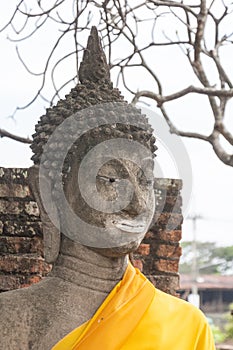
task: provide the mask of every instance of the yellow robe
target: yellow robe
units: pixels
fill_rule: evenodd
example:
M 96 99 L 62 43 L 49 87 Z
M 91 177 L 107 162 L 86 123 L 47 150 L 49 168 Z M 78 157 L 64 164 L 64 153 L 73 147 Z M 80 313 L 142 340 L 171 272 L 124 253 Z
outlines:
M 157 290 L 138 269 L 136 269 L 129 264 L 122 280 L 115 287 L 94 315 L 92 319 L 71 332 L 52 348 L 52 350 L 151 350 L 214 350 L 215 348 L 211 332 L 205 317 L 199 310 L 190 304 L 184 301 Z

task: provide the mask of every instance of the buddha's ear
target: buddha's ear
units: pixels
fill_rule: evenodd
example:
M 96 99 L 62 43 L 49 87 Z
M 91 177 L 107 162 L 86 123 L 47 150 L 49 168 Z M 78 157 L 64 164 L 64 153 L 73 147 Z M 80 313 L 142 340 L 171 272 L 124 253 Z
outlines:
M 44 247 L 44 254 L 46 263 L 51 263 L 55 262 L 59 253 L 60 245 L 60 230 L 52 222 L 47 212 L 52 213 L 54 219 L 55 218 L 57 223 L 59 222 L 58 213 L 57 209 L 52 199 L 51 194 L 51 183 L 49 178 L 42 177 L 44 178 L 39 177 L 39 166 L 34 165 L 28 169 L 28 179 L 29 185 L 31 192 L 35 199 L 39 208 L 43 231 Z M 45 210 L 41 196 L 40 190 L 41 186 L 46 186 L 46 210 Z

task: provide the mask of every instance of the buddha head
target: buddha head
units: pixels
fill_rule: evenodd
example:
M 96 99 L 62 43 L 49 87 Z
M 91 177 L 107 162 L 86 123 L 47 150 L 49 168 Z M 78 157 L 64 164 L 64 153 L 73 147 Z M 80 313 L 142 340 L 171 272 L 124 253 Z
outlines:
M 30 186 L 39 206 L 43 227 L 45 250 L 45 258 L 47 262 L 54 262 L 59 254 L 61 237 L 65 236 L 72 241 L 81 244 L 106 256 L 116 257 L 130 253 L 138 247 L 148 229 L 154 214 L 153 165 L 153 159 L 156 148 L 152 129 L 146 117 L 139 110 L 125 102 L 118 89 L 113 88 L 110 78 L 110 73 L 96 28 L 92 27 L 87 45 L 79 71 L 79 82 L 64 99 L 59 101 L 56 106 L 48 109 L 37 124 L 32 145 L 34 166 L 29 169 L 29 178 Z

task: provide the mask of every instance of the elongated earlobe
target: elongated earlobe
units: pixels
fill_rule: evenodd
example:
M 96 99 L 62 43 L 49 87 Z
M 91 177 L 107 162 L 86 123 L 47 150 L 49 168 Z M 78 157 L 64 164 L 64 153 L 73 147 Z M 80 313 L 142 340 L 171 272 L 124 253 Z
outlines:
M 55 227 L 45 209 L 41 198 L 39 182 L 42 179 L 39 179 L 39 166 L 33 166 L 28 169 L 28 177 L 29 185 L 31 192 L 35 199 L 39 208 L 41 221 L 42 221 L 43 234 L 44 246 L 44 251 L 45 261 L 48 263 L 54 263 L 56 260 L 59 253 L 60 247 L 60 236 L 61 236 L 59 228 Z M 57 209 L 54 203 L 51 198 L 48 202 L 51 207 L 49 211 L 58 217 Z M 51 188 L 50 179 L 43 179 L 43 183 L 46 184 L 46 188 Z M 50 192 L 52 191 L 48 191 L 48 196 Z

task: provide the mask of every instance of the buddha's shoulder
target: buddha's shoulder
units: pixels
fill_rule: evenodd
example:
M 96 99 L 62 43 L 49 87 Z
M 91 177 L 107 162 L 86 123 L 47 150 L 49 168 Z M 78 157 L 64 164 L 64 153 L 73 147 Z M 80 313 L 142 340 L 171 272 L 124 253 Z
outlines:
M 5 348 L 14 350 L 37 349 L 48 349 L 45 347 L 39 347 L 35 344 L 41 344 L 41 340 L 51 336 L 51 339 L 58 337 L 57 341 L 62 337 L 76 327 L 79 322 L 80 315 L 74 314 L 73 309 L 79 311 L 80 307 L 81 294 L 77 288 L 72 284 L 63 281 L 55 277 L 47 278 L 29 287 L 7 292 L 0 293 L 0 309 L 1 311 L 0 326 L 1 341 Z M 84 321 L 81 319 L 80 324 Z
M 65 292 L 65 287 L 61 282 L 54 278 L 47 278 L 29 287 L 19 289 L 0 293 L 0 305 L 1 315 L 5 314 L 3 319 L 2 317 L 0 324 L 5 323 L 18 322 L 21 324 L 25 321 L 30 322 L 30 318 L 35 314 L 35 309 L 37 313 L 41 310 L 46 311 L 47 308 L 53 308 L 63 291 Z
M 162 291 L 158 289 L 156 289 L 155 297 L 153 303 L 154 307 L 161 309 L 162 312 L 169 317 L 173 315 L 180 315 L 181 319 L 183 314 L 185 316 L 189 315 L 189 318 L 194 320 L 195 319 L 201 321 L 201 320 L 205 322 L 206 320 L 204 314 L 198 308 L 186 301 L 179 298 L 180 297 L 173 296 Z
M 13 319 L 19 322 L 33 323 L 37 319 L 39 314 L 44 320 L 49 322 L 50 318 L 55 316 L 59 317 L 64 314 L 64 310 L 76 310 L 77 314 L 81 309 L 82 303 L 86 309 L 89 302 L 87 292 L 83 290 L 83 288 L 74 284 L 55 277 L 46 277 L 41 281 L 29 287 L 19 289 L 6 292 L 0 293 L 0 305 L 1 315 L 4 315 L 4 319 L 0 320 L 0 324 L 7 323 L 11 323 Z

